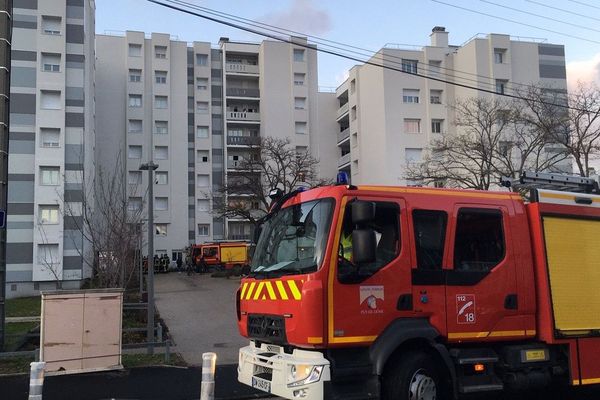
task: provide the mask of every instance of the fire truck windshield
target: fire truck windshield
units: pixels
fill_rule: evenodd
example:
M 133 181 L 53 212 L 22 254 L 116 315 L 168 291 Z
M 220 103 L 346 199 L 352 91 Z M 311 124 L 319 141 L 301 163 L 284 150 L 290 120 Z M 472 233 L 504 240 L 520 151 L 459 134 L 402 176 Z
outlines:
M 274 277 L 292 274 L 303 274 L 316 271 L 319 267 L 323 259 L 330 227 L 333 207 L 334 203 L 333 199 L 319 199 L 281 209 L 264 223 L 252 262 L 251 275 L 257 276 Z

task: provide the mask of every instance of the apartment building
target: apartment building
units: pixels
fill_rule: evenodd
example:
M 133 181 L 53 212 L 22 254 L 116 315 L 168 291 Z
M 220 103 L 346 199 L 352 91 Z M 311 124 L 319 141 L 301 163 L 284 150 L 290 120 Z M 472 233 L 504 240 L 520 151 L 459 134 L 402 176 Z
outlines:
M 460 46 L 448 45 L 448 32 L 442 27 L 435 27 L 430 36 L 431 44 L 423 47 L 410 47 L 390 44 L 378 51 L 371 59 L 374 63 L 382 64 L 408 73 L 368 65 L 355 66 L 350 70 L 348 79 L 337 88 L 338 109 L 336 114 L 338 170 L 347 172 L 355 184 L 374 183 L 392 185 L 412 184 L 404 179 L 404 169 L 408 163 L 421 161 L 424 150 L 433 139 L 455 133 L 452 110 L 447 105 L 458 99 L 492 95 L 414 75 L 426 75 L 502 93 L 519 84 L 539 84 L 567 93 L 564 47 L 538 40 L 513 38 L 502 34 L 477 35 Z M 570 170 L 569 165 L 564 165 L 564 170 Z
M 7 297 L 21 296 L 47 289 L 55 289 L 59 280 L 63 288 L 76 288 L 89 272 L 81 259 L 87 250 L 82 237 L 80 206 L 83 193 L 84 174 L 93 171 L 94 123 L 94 30 L 95 4 L 93 0 L 58 0 L 48 1 L 14 0 L 14 8 L 11 77 L 10 127 L 6 273 Z
M 226 219 L 213 212 L 215 203 L 248 199 L 248 193 L 240 193 L 228 199 L 221 189 L 228 179 L 237 179 L 243 159 L 251 156 L 250 151 L 262 136 L 288 138 L 298 151 L 308 151 L 321 161 L 318 167 L 321 175 L 331 177 L 336 173 L 335 141 L 332 134 L 337 129 L 333 116 L 337 107 L 335 93 L 319 93 L 317 89 L 317 51 L 309 47 L 305 38 L 295 38 L 295 45 L 266 40 L 260 43 L 235 42 L 222 37 L 214 47 L 208 42 L 187 43 L 165 34 L 134 32 L 127 32 L 120 36 L 97 35 L 97 137 L 96 156 L 99 169 L 111 169 L 117 156 L 123 158 L 123 171 L 130 185 L 129 207 L 146 207 L 147 175 L 139 170 L 140 165 L 151 160 L 158 164 L 154 188 L 155 230 L 155 252 L 175 258 L 188 244 L 223 239 L 250 239 L 251 224 L 241 219 Z

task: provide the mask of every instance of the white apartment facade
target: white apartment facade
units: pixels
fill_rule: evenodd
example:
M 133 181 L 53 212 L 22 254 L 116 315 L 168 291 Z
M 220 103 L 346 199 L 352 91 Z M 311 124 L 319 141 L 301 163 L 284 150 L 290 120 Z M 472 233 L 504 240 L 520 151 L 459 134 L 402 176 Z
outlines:
M 448 34 L 443 27 L 435 27 L 431 33 L 431 45 L 420 48 L 400 48 L 391 45 L 383 48 L 372 57 L 372 62 L 409 72 L 405 73 L 370 65 L 355 66 L 350 70 L 348 79 L 337 88 L 338 109 L 336 115 L 337 124 L 338 170 L 347 172 L 353 184 L 369 184 L 402 185 L 407 184 L 403 174 L 407 163 L 421 161 L 424 150 L 432 140 L 455 132 L 452 110 L 447 105 L 458 99 L 493 95 L 409 74 L 416 73 L 499 92 L 520 84 L 540 84 L 567 93 L 564 46 L 537 41 L 523 41 L 499 34 L 479 35 L 460 46 L 448 45 Z
M 174 260 L 187 245 L 223 239 L 250 239 L 251 227 L 247 221 L 223 218 L 212 211 L 215 203 L 244 198 L 247 194 L 240 193 L 239 198 L 227 199 L 220 189 L 230 179 L 235 179 L 242 159 L 249 156 L 249 150 L 262 136 L 288 138 L 298 151 L 308 151 L 321 161 L 318 166 L 320 174 L 332 178 L 335 174 L 335 142 L 331 133 L 336 127 L 332 116 L 336 108 L 335 94 L 317 92 L 317 52 L 307 45 L 306 39 L 296 37 L 297 45 L 268 41 L 257 43 L 234 42 L 222 37 L 217 47 L 205 42 L 186 43 L 162 34 L 145 35 L 141 32 L 127 32 L 122 36 L 97 35 L 97 165 L 100 170 L 110 168 L 119 153 L 124 161 L 123 171 L 130 184 L 129 202 L 143 207 L 146 203 L 147 173 L 139 172 L 139 166 L 151 159 L 159 165 L 154 185 L 155 233 L 156 254 L 166 254 Z
M 80 207 L 83 195 L 84 174 L 93 171 L 94 121 L 94 22 L 95 4 L 93 0 L 56 0 L 50 1 L 14 0 L 13 39 L 12 47 L 7 240 L 7 297 L 22 296 L 46 289 L 55 289 L 59 280 L 63 288 L 78 288 L 81 280 L 90 274 L 83 261 L 83 256 L 87 250 L 84 245 Z

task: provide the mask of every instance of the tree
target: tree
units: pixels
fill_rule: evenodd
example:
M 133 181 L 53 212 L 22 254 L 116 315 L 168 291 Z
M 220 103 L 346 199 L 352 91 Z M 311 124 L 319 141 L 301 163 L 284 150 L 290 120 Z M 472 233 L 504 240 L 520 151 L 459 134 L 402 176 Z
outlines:
M 307 151 L 299 151 L 291 145 L 290 140 L 270 137 L 265 137 L 260 139 L 258 144 L 250 146 L 247 152 L 232 166 L 236 172 L 229 173 L 227 181 L 219 191 L 220 195 L 227 198 L 227 202 L 221 202 L 213 205 L 213 212 L 220 217 L 233 218 L 240 218 L 256 225 L 259 218 L 266 214 L 270 204 L 268 194 L 271 189 L 278 188 L 285 193 L 295 189 L 300 185 L 311 187 L 321 186 L 329 182 L 318 178 L 316 170 L 317 160 Z
M 138 267 L 137 261 L 143 244 L 142 235 L 143 196 L 130 201 L 129 194 L 139 194 L 136 185 L 129 185 L 123 166 L 121 154 L 116 157 L 115 168 L 109 171 L 99 168 L 91 180 L 86 179 L 86 175 L 82 171 L 81 176 L 83 192 L 80 202 L 63 202 L 65 216 L 71 219 L 83 238 L 82 242 L 73 240 L 73 244 L 82 258 L 85 265 L 92 269 L 93 278 L 92 282 L 93 286 L 104 288 L 115 287 L 126 287 L 135 275 Z

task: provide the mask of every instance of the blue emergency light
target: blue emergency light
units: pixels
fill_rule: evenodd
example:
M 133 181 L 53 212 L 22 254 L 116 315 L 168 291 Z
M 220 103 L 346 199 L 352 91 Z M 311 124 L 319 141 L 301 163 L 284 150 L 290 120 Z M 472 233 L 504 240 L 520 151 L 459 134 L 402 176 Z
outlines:
M 348 174 L 344 171 L 341 171 L 337 173 L 336 182 L 337 185 L 348 185 L 349 183 L 349 178 Z

